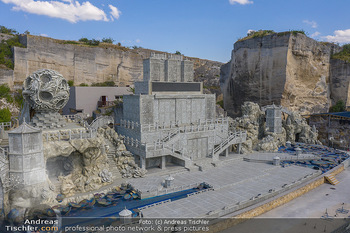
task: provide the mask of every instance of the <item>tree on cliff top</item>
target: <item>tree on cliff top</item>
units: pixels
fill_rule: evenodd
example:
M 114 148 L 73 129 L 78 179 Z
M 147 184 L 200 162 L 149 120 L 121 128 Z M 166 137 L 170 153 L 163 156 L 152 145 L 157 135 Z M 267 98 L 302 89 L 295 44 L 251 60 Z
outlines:
M 108 43 L 113 44 L 114 40 L 114 38 L 113 40 L 110 36 L 109 38 L 104 38 L 102 39 L 102 43 Z
M 0 25 L 0 33 L 2 33 L 12 35 L 17 35 L 18 33 L 16 30 L 7 28 L 4 26 Z

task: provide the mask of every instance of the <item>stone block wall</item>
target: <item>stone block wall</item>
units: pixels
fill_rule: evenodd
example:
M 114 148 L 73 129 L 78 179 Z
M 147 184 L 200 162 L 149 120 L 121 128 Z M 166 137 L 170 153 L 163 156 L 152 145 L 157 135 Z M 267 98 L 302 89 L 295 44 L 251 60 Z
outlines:
M 125 119 L 136 122 L 140 122 L 140 110 L 141 112 L 140 105 L 140 100 L 141 96 L 137 95 L 131 95 L 129 96 L 124 96 L 123 99 L 123 119 Z
M 190 82 L 194 81 L 194 75 L 193 68 L 194 70 L 193 63 L 193 62 L 187 60 L 183 60 L 181 64 L 181 82 Z
M 174 123 L 178 122 L 181 124 L 188 124 L 192 122 L 198 122 L 198 120 L 203 121 L 209 119 L 213 119 L 216 117 L 215 108 L 215 95 L 189 95 L 185 96 L 173 95 L 136 95 L 134 96 L 125 96 L 124 99 L 123 119 L 138 122 L 142 124 L 151 124 L 170 125 L 170 122 Z
M 179 60 L 173 59 L 169 59 L 165 61 L 165 81 L 172 82 L 180 82 L 181 80 L 181 61 Z
M 159 59 L 150 57 L 152 58 L 146 59 L 143 62 L 143 80 L 146 81 L 165 81 L 165 65 L 164 60 Z
M 143 94 L 149 94 L 150 82 L 146 81 L 142 81 L 144 82 L 135 82 L 134 86 L 135 88 L 135 93 L 136 95 Z

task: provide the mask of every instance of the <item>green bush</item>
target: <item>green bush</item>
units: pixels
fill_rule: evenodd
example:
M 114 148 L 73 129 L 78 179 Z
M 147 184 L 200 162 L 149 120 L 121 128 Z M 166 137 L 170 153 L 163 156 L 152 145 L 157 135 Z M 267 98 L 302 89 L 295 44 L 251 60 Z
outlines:
M 0 33 L 8 34 L 13 35 L 19 34 L 18 33 L 16 30 L 7 28 L 4 26 L 0 26 Z
M 20 89 L 16 91 L 14 95 L 14 100 L 18 107 L 21 107 L 22 106 L 24 101 L 22 93 L 22 89 Z
M 115 82 L 113 81 L 107 81 L 103 83 L 107 84 L 105 85 L 108 86 L 115 86 Z
M 79 44 L 79 42 L 70 40 L 66 40 L 68 41 L 64 41 L 63 44 Z
M 307 33 L 303 30 L 291 30 L 289 31 L 276 33 L 275 31 L 271 30 L 260 30 L 256 31 L 252 31 L 248 33 L 246 37 L 240 39 L 237 41 L 243 41 L 248 39 L 255 38 L 263 37 L 268 35 L 277 34 L 277 36 L 282 36 L 292 33 L 290 34 L 297 35 L 299 33 L 306 35 Z
M 265 36 L 276 33 L 272 30 L 259 30 L 257 31 L 251 31 L 251 32 L 247 34 L 247 36 L 238 40 L 239 41 L 243 41 L 248 39 L 261 37 Z
M 5 109 L 0 109 L 0 122 L 10 122 L 11 120 L 11 113 L 9 109 L 7 108 L 3 108 Z
M 344 102 L 345 101 L 339 100 L 336 104 L 330 107 L 329 112 L 344 112 L 346 108 L 346 106 Z
M 0 98 L 8 98 L 6 97 L 10 95 L 10 89 L 8 85 L 7 84 L 4 84 L 0 85 Z
M 291 33 L 295 36 L 299 33 L 305 35 L 306 35 L 306 32 L 303 30 L 290 30 Z
M 0 98 L 5 98 L 7 102 L 12 103 L 13 103 L 13 97 L 12 97 L 10 89 L 8 85 L 7 84 L 4 84 L 0 85 Z
M 134 93 L 135 95 L 135 88 L 131 87 L 130 86 L 128 91 Z
M 98 46 L 100 43 L 100 41 L 95 39 L 91 39 L 93 40 L 90 40 L 85 44 L 93 46 Z
M 9 96 L 6 96 L 6 101 L 9 103 L 13 103 L 13 101 L 14 101 L 12 96 L 11 95 L 7 95 Z
M 337 59 L 345 61 L 350 63 L 350 44 L 345 44 L 344 46 L 343 44 L 342 50 L 341 52 L 333 54 L 331 58 L 333 59 Z
M 25 47 L 19 42 L 19 38 L 18 35 L 14 36 L 14 37 L 7 40 L 2 41 L 0 44 L 0 64 L 4 64 L 7 67 L 11 69 L 15 68 L 14 67 L 13 60 L 12 62 L 13 56 L 12 47 Z
M 72 80 L 68 80 L 68 84 L 70 87 L 74 86 L 74 81 Z
M 93 86 L 99 86 L 103 87 L 110 86 L 115 86 L 115 85 L 114 81 L 104 81 L 106 82 L 98 83 L 94 83 L 90 85 Z
M 115 39 L 113 39 L 109 37 L 110 38 L 103 38 L 102 41 L 104 43 L 108 43 L 113 44 L 114 40 Z
M 82 83 L 78 86 L 84 86 L 82 87 L 86 86 L 90 86 L 89 85 L 85 83 Z
M 86 38 L 81 38 L 80 37 L 79 42 L 88 43 L 89 40 Z
M 224 105 L 223 100 L 221 100 L 216 103 L 216 104 L 220 105 L 223 109 L 224 107 Z
M 92 39 L 90 40 L 84 37 L 84 38 L 79 39 L 79 42 L 82 42 L 86 44 L 87 45 L 94 46 L 98 46 L 100 43 L 100 41 L 95 39 Z

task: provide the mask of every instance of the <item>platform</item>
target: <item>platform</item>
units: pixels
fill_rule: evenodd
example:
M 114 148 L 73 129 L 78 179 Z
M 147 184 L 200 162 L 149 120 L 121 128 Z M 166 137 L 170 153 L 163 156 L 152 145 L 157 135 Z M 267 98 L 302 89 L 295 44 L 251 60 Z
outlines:
M 277 156 L 280 158 L 280 161 L 304 161 L 317 160 L 321 157 L 313 154 L 305 154 L 295 155 L 287 153 L 253 153 L 245 156 L 244 155 L 244 160 L 247 161 L 252 162 L 256 162 L 273 163 L 274 158 Z
M 189 172 L 173 175 L 174 179 L 174 185 L 168 190 L 171 192 L 178 189 L 205 182 L 212 186 L 214 190 L 195 195 L 179 200 L 154 207 L 143 210 L 144 217 L 152 217 L 157 218 L 166 217 L 170 218 L 185 217 L 201 217 L 210 215 L 210 212 L 215 212 L 223 214 L 222 210 L 229 209 L 238 209 L 249 202 L 256 201 L 261 201 L 259 198 L 276 195 L 290 188 L 306 181 L 321 174 L 321 172 L 308 168 L 296 166 L 289 166 L 284 168 L 264 163 L 251 163 L 246 161 L 236 159 L 231 161 L 227 160 L 225 164 L 220 167 L 207 170 L 203 172 L 198 171 L 194 172 Z M 134 180 L 128 180 L 132 185 L 143 193 L 156 194 L 160 195 L 165 194 L 166 189 L 161 186 L 161 184 L 167 176 L 150 176 L 145 178 Z

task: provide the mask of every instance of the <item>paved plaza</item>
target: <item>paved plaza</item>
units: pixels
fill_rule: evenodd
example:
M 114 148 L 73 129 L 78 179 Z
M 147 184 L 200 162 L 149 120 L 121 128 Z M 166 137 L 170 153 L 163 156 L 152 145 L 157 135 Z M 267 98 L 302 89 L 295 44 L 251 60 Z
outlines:
M 214 190 L 209 191 L 171 202 L 142 210 L 144 217 L 165 217 L 169 218 L 188 217 L 205 217 L 212 212 L 220 210 L 224 210 L 230 207 L 254 200 L 277 191 L 281 191 L 290 185 L 302 182 L 308 178 L 319 175 L 318 171 L 308 168 L 296 166 L 289 166 L 284 168 L 264 163 L 256 163 L 244 161 L 242 159 L 228 160 L 222 166 L 204 171 L 188 172 L 173 175 L 174 181 L 173 188 L 205 182 L 212 186 Z M 165 189 L 160 185 L 167 176 L 149 176 L 145 178 L 133 180 L 129 181 L 134 187 L 144 193 L 151 190 L 157 190 L 160 192 Z M 229 156 L 238 156 L 233 154 Z
M 278 156 L 281 162 L 282 161 L 296 161 L 311 160 L 315 160 L 320 159 L 320 156 L 315 155 L 311 154 L 301 154 L 297 156 L 297 155 L 286 153 L 252 153 L 254 154 L 249 154 L 245 156 L 244 155 L 244 160 L 248 161 L 257 162 L 268 162 L 272 163 L 275 157 Z
M 313 233 L 330 232 L 345 224 L 349 224 L 350 211 L 350 169 L 349 167 L 335 177 L 341 182 L 335 186 L 328 183 L 325 183 L 311 191 L 283 205 L 261 215 L 256 218 L 252 219 L 223 231 L 222 233 L 241 232 L 256 232 L 258 228 L 260 233 L 287 233 L 298 232 Z M 329 217 L 327 218 L 321 218 L 325 216 L 326 210 Z M 340 212 L 343 207 L 344 213 Z

